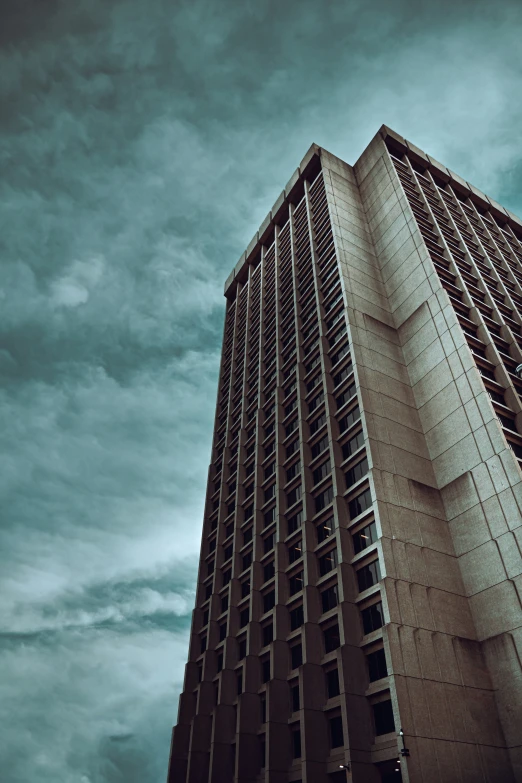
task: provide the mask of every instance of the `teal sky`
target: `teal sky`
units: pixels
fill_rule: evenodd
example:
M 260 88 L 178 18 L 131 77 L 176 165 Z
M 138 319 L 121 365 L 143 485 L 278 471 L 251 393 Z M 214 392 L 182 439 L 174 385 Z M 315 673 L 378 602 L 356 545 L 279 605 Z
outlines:
M 0 548 L 0 766 L 4 783 L 165 783 L 171 724 L 175 722 L 193 600 L 207 467 L 209 458 L 224 307 L 222 283 L 312 141 L 352 163 L 384 122 L 522 216 L 521 3 L 389 1 L 181 0 L 3 0 L 0 29 L 1 307 L 2 518 Z

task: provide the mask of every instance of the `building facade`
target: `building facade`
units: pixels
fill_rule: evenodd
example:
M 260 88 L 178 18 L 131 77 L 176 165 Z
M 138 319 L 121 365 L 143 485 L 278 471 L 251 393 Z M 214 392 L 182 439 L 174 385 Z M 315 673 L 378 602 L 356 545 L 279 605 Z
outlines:
M 522 362 L 522 221 L 384 125 L 353 167 L 313 145 L 227 280 L 223 350 L 196 599 L 185 680 L 171 747 L 169 783 L 300 783 L 407 781 L 411 783 L 509 783 L 522 780 L 522 384 L 516 369 Z

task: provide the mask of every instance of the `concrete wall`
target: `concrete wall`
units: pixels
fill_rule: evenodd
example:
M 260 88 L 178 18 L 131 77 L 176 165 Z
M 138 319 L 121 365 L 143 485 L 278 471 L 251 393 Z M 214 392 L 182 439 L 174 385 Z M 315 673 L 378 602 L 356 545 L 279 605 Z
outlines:
M 369 312 L 357 316 L 361 332 L 363 321 L 373 353 L 366 348 L 363 359 L 375 367 L 364 370 L 366 379 L 388 367 L 393 353 L 393 371 L 385 370 L 400 386 L 402 406 L 410 406 L 409 426 L 417 434 L 404 441 L 381 426 L 375 443 L 369 433 L 383 537 L 387 599 L 392 623 L 388 633 L 399 715 L 413 752 L 407 766 L 411 780 L 521 780 L 520 741 L 522 737 L 520 647 L 520 574 L 521 476 L 511 451 L 507 447 L 446 292 L 442 289 L 382 138 L 377 136 L 354 168 L 375 251 L 380 293 L 384 289 L 390 315 L 371 325 Z M 427 463 L 422 479 L 401 459 L 401 470 L 381 470 L 392 462 L 381 442 L 407 443 L 412 462 Z M 366 419 L 389 406 L 386 382 L 364 394 Z M 419 499 L 426 506 L 421 513 L 424 526 L 418 525 Z M 428 766 L 419 760 L 431 757 Z

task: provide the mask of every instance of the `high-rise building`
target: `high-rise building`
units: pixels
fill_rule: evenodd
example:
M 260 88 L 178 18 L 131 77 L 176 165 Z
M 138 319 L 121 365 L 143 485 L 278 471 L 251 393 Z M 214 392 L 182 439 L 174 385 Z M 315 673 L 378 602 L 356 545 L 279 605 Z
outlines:
M 184 685 L 171 750 L 169 783 L 298 783 L 408 781 L 415 783 L 510 783 L 522 780 L 522 379 L 522 221 L 392 130 L 383 127 L 353 167 L 313 145 L 227 280 L 224 338 L 197 592 Z

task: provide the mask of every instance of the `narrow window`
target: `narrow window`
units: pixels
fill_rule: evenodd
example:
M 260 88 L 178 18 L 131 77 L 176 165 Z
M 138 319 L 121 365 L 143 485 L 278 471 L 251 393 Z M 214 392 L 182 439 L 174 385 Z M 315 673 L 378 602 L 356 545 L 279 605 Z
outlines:
M 263 572 L 264 582 L 266 582 L 270 579 L 275 575 L 275 566 L 274 561 L 271 561 L 265 565 L 263 569 Z
M 286 482 L 290 481 L 297 476 L 300 470 L 300 461 L 297 461 L 291 466 L 286 470 Z
M 373 586 L 379 582 L 381 578 L 379 560 L 377 559 L 358 570 L 357 575 L 359 591 L 361 592 Z
M 290 626 L 292 632 L 304 624 L 304 610 L 302 605 L 301 605 L 291 610 L 290 615 Z
M 342 406 L 352 398 L 356 392 L 356 388 L 355 383 L 352 383 L 346 390 L 339 395 L 336 399 L 337 408 L 340 408 Z
M 321 415 L 310 423 L 310 430 L 311 434 L 315 434 L 326 422 L 326 414 L 324 411 Z
M 264 502 L 267 502 L 275 496 L 276 488 L 276 487 L 275 483 L 268 488 L 264 491 Z
M 368 472 L 368 461 L 366 457 L 365 457 L 353 467 L 345 473 L 346 488 L 350 488 L 354 484 L 365 476 Z
M 352 374 L 353 369 L 351 362 L 341 370 L 333 377 L 334 383 L 335 388 L 344 380 Z
M 360 412 L 359 407 L 357 404 L 355 407 L 339 420 L 339 428 L 341 433 L 342 433 L 349 429 L 354 423 L 360 419 Z
M 391 700 L 386 700 L 373 705 L 373 711 L 375 727 L 375 733 L 377 736 L 390 733 L 395 731 L 395 727 L 392 704 Z
M 375 522 L 373 521 L 353 534 L 354 552 L 356 554 L 363 550 L 373 543 L 377 540 L 377 534 Z
M 263 595 L 263 603 L 264 613 L 268 612 L 274 607 L 275 603 L 275 591 L 273 590 Z
M 290 534 L 296 530 L 301 526 L 302 522 L 302 511 L 295 514 L 288 519 L 288 534 Z
M 382 602 L 379 602 L 361 611 L 362 616 L 364 633 L 366 635 L 382 627 L 384 622 Z
M 372 682 L 386 677 L 388 673 L 384 649 L 380 649 L 367 655 L 367 659 L 369 674 L 369 680 Z
M 321 522 L 317 526 L 317 535 L 318 543 L 322 543 L 322 542 L 332 535 L 335 527 L 334 522 L 334 518 L 330 516 L 330 518 Z
M 290 651 L 291 653 L 291 668 L 295 669 L 302 665 L 302 646 L 299 642 L 299 644 L 293 646 Z
M 296 562 L 302 555 L 302 542 L 300 538 L 288 547 L 289 559 L 290 563 Z
M 336 624 L 325 629 L 323 633 L 324 641 L 325 652 L 326 654 L 336 649 L 340 646 L 340 639 L 339 626 Z
M 324 508 L 332 501 L 333 497 L 333 487 L 331 486 L 325 490 L 315 497 L 315 511 L 318 512 Z
M 332 549 L 323 556 L 319 558 L 319 563 L 320 575 L 323 576 L 333 570 L 337 565 L 337 549 Z
M 343 731 L 342 718 L 341 716 L 337 716 L 329 720 L 330 738 L 330 745 L 332 749 L 338 747 L 342 747 L 344 743 Z
M 333 585 L 325 590 L 321 593 L 322 611 L 324 613 L 336 607 L 338 603 L 338 596 L 337 585 Z
M 264 527 L 266 527 L 274 521 L 276 517 L 276 511 L 275 507 L 274 507 L 265 512 L 264 515 L 263 519 L 264 523 Z
M 301 571 L 289 578 L 289 589 L 290 595 L 294 595 L 302 589 L 303 585 L 303 572 Z
M 275 541 L 275 533 L 272 533 L 263 540 L 263 546 L 264 554 L 266 554 L 271 551 L 274 547 Z
M 340 693 L 339 679 L 338 668 L 330 670 L 326 673 L 326 678 L 327 694 L 328 698 L 332 698 L 339 695 Z
M 313 485 L 317 484 L 324 478 L 330 474 L 331 470 L 331 463 L 329 458 L 324 463 L 313 471 Z
M 301 497 L 302 492 L 301 483 L 295 487 L 287 493 L 286 498 L 287 496 L 287 506 L 288 508 L 298 501 Z
M 300 728 L 292 729 L 292 756 L 294 759 L 301 758 L 301 737 Z
M 271 622 L 270 624 L 263 626 L 262 632 L 263 634 L 263 646 L 269 645 L 273 640 L 273 625 Z
M 350 518 L 353 519 L 371 507 L 372 504 L 371 493 L 370 489 L 368 488 L 355 498 L 349 503 L 349 510 Z
M 320 455 L 328 446 L 328 436 L 326 435 L 317 442 L 312 446 L 311 451 L 312 457 L 313 459 Z

